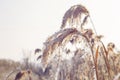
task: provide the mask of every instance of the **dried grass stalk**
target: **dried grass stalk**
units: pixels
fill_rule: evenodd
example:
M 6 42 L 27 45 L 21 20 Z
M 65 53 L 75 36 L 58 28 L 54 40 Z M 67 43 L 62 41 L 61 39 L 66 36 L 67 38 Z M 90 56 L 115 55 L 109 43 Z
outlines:
M 63 18 L 63 21 L 62 21 L 61 29 L 65 28 L 65 26 L 66 26 L 67 22 L 69 23 L 69 26 L 73 26 L 75 23 L 79 25 L 78 23 L 80 23 L 81 25 L 80 26 L 82 25 L 83 27 L 84 23 L 86 23 L 87 18 L 89 14 L 88 10 L 83 6 L 82 5 L 75 5 L 73 6 L 70 9 L 68 9 L 68 11 L 65 14 Z M 82 16 L 82 14 L 85 14 L 87 16 L 84 18 L 83 22 L 81 21 L 81 16 Z M 82 23 L 82 24 L 81 24 Z
M 45 64 L 46 66 L 48 63 L 48 57 L 50 57 L 55 49 L 59 47 L 60 45 L 64 45 L 65 43 L 69 41 L 73 33 L 74 34 L 78 34 L 79 32 L 75 29 L 69 28 L 71 29 L 67 29 L 61 30 L 58 32 L 52 35 L 50 39 L 49 37 L 45 43 L 44 42 L 45 46 L 44 44 L 45 48 L 43 51 L 42 63 L 45 68 Z M 61 35 L 61 33 L 62 33 L 62 34 Z M 58 37 L 58 35 L 59 35 L 59 36 Z
M 112 80 L 114 77 L 116 73 L 117 75 L 119 71 L 120 73 L 120 55 L 113 58 L 110 57 L 108 60 L 108 57 L 109 53 L 101 40 L 102 36 L 101 35 L 99 36 L 95 35 L 92 30 L 90 29 L 84 29 L 83 32 L 80 32 L 76 27 L 74 28 L 72 27 L 76 24 L 82 28 L 87 21 L 88 16 L 89 18 L 89 13 L 87 9 L 84 6 L 80 5 L 74 5 L 76 6 L 72 6 L 65 14 L 62 21 L 61 30 L 57 32 L 48 38 L 44 44 L 43 53 L 41 63 L 43 65 L 42 68 L 47 69 L 42 74 L 44 78 L 44 80 L 67 80 L 96 80 L 94 79 L 101 80 Z M 73 44 L 70 46 L 74 46 L 78 48 L 75 51 L 65 48 L 68 43 L 69 43 Z M 81 19 L 82 14 L 84 14 L 86 15 L 83 20 L 82 22 Z M 73 54 L 72 59 L 71 57 L 68 61 L 67 57 L 68 55 L 72 55 Z M 65 28 L 68 22 L 70 28 Z M 94 48 L 94 45 L 97 45 L 97 48 Z M 111 61 L 113 61 L 113 65 L 110 64 Z M 65 56 L 64 59 L 59 57 L 63 56 L 61 57 Z M 82 47 L 78 47 L 81 46 L 82 44 Z M 77 24 L 81 23 L 80 24 L 80 25 Z M 93 37 L 94 34 L 95 36 Z M 113 45 L 112 47 L 114 47 Z M 85 30 L 87 31 L 84 31 Z

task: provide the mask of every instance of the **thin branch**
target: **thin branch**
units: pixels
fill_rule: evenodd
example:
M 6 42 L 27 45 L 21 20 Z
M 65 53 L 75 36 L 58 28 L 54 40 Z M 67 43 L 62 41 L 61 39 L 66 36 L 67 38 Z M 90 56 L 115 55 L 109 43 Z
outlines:
M 112 79 L 110 71 L 110 67 L 108 59 L 106 56 L 107 53 L 108 55 L 108 53 L 102 41 L 100 41 L 102 44 L 104 51 L 103 53 L 102 51 L 103 58 L 104 56 L 105 63 L 107 67 L 108 73 L 110 77 L 110 79 Z M 104 53 L 105 51 L 105 55 Z

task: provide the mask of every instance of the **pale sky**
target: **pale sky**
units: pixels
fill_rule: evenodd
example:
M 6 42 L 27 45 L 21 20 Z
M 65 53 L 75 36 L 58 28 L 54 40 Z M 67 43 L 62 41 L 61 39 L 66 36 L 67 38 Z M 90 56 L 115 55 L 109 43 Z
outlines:
M 32 51 L 36 48 L 41 48 L 42 44 L 48 36 L 52 35 L 52 34 L 60 29 L 61 21 L 62 23 L 62 18 L 65 12 L 72 6 L 77 4 L 81 4 L 85 6 L 89 11 L 94 24 L 96 29 L 97 33 L 100 34 L 104 35 L 104 39 L 101 41 L 105 42 L 103 43 L 114 42 L 120 50 L 120 33 L 119 29 L 120 25 L 120 1 L 118 0 L 0 0 L 0 58 L 9 58 L 15 60 L 21 60 L 22 56 L 23 58 L 23 54 L 22 50 L 28 50 Z

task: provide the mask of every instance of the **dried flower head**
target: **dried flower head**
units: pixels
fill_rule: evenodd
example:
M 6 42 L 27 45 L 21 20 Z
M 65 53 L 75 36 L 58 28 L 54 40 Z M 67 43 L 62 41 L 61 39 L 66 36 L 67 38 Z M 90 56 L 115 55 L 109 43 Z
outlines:
M 87 21 L 87 17 L 89 16 L 89 12 L 88 11 L 84 6 L 80 5 L 75 5 L 73 6 L 69 9 L 68 10 L 65 14 L 63 18 L 62 25 L 61 24 L 61 29 L 65 28 L 68 22 L 69 26 L 70 27 L 76 26 L 74 27 L 79 26 L 80 26 L 80 27 L 84 25 Z M 84 14 L 85 16 L 82 21 L 82 16 Z

